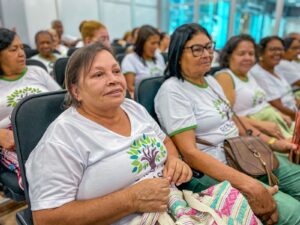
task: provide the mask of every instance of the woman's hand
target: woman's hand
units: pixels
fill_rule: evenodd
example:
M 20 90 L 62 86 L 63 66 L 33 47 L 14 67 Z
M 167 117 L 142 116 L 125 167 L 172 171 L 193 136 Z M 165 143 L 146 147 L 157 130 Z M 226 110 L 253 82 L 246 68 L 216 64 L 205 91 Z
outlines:
M 0 129 L 0 146 L 7 150 L 14 150 L 15 146 L 14 138 L 13 136 L 13 132 L 11 130 L 7 129 Z
M 289 127 L 290 127 L 292 123 L 292 119 L 288 116 L 284 114 L 281 114 L 283 119 L 286 123 L 288 126 Z
M 169 198 L 170 188 L 170 183 L 168 179 L 164 178 L 155 178 L 151 179 L 147 179 L 143 180 L 132 186 L 128 188 L 129 200 L 131 202 L 133 211 L 136 212 L 160 212 L 167 211 Z
M 297 150 L 297 146 L 289 141 L 285 140 L 277 140 L 272 144 L 269 146 L 273 149 L 272 150 L 283 153 L 289 153 L 291 151 L 295 151 Z
M 174 183 L 178 186 L 183 183 L 188 182 L 192 177 L 192 171 L 190 167 L 184 162 L 180 159 L 172 155 L 168 155 L 168 157 L 164 168 L 163 175 L 164 177 L 169 179 L 169 181 Z
M 255 125 L 255 127 L 263 133 L 269 136 L 274 137 L 277 139 L 284 139 L 284 136 L 283 136 L 281 131 L 279 127 L 276 123 L 267 121 L 258 121 Z
M 273 195 L 278 191 L 278 187 L 277 186 L 271 187 L 267 189 L 261 184 L 257 181 L 253 179 L 251 179 L 251 181 L 247 183 L 246 187 L 244 190 L 240 190 L 247 199 L 251 208 L 256 216 L 260 219 L 261 219 L 264 224 L 273 225 L 271 224 L 276 224 L 278 220 L 278 212 L 276 207 L 276 203 L 272 196 Z

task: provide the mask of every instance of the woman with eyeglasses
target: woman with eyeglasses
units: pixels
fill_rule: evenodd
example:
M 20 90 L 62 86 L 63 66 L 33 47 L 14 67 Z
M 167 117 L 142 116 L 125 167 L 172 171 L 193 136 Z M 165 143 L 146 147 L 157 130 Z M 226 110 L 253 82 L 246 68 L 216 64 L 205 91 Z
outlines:
M 253 77 L 247 73 L 253 67 L 256 61 L 256 46 L 255 42 L 251 36 L 243 34 L 230 38 L 224 47 L 220 55 L 220 64 L 223 69 L 215 74 L 215 77 L 221 86 L 234 111 L 238 116 L 242 116 L 250 118 L 249 122 L 258 129 L 270 136 L 271 137 L 265 137 L 266 141 L 270 144 L 274 150 L 283 151 L 289 151 L 291 144 L 285 141 L 279 141 L 274 139 L 274 137 L 281 139 L 283 138 L 281 132 L 285 138 L 291 138 L 293 133 L 293 126 L 291 126 L 291 121 L 289 117 L 281 113 L 275 108 L 268 103 L 265 91 L 261 88 Z M 263 123 L 259 121 L 267 121 L 272 123 Z
M 257 83 L 265 92 L 267 101 L 274 107 L 279 110 L 282 114 L 287 115 L 292 119 L 294 119 L 297 108 L 295 98 L 292 89 L 285 76 L 276 67 L 282 59 L 284 51 L 284 42 L 279 37 L 275 36 L 270 36 L 262 39 L 259 44 L 259 62 L 250 69 L 250 75 L 254 77 Z M 291 120 L 284 117 L 286 121 L 289 125 Z
M 165 68 L 165 62 L 161 54 L 157 51 L 159 46 L 160 39 L 160 35 L 159 31 L 155 28 L 149 25 L 143 25 L 139 30 L 137 39 L 135 43 L 135 47 L 133 52 L 125 56 L 122 62 L 122 72 L 124 73 L 126 80 L 128 89 L 132 97 L 133 97 L 135 89 L 143 79 L 158 76 L 162 76 Z
M 175 143 L 185 161 L 193 168 L 204 173 L 203 177 L 181 187 L 191 189 L 196 192 L 224 180 L 228 180 L 232 185 L 244 194 L 255 214 L 266 224 L 300 224 L 298 213 L 300 209 L 300 167 L 290 162 L 284 157 L 279 158 L 280 166 L 275 172 L 280 181 L 279 192 L 276 186 L 272 187 L 267 186 L 267 177 L 265 176 L 255 179 L 228 166 L 223 149 L 223 142 L 226 138 L 239 136 L 239 131 L 232 119 L 232 114 L 228 106 L 229 102 L 220 86 L 213 76 L 204 76 L 210 69 L 213 55 L 214 43 L 206 30 L 198 24 L 185 24 L 175 30 L 171 37 L 168 59 L 169 63 L 166 69 L 166 79 L 160 88 L 155 98 L 155 111 L 162 127 Z M 200 144 L 199 139 L 205 140 L 215 145 L 214 147 Z

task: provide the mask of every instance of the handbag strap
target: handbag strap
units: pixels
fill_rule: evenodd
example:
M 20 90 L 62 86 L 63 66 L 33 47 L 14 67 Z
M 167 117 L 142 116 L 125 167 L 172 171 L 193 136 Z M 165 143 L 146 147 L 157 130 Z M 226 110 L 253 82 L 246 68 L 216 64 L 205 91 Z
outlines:
M 245 131 L 246 135 L 251 136 L 253 132 L 251 129 L 247 129 L 245 125 L 242 121 L 237 115 L 230 104 L 226 101 L 225 100 L 221 95 L 217 92 L 208 84 L 208 85 L 214 93 L 215 94 L 216 94 L 219 99 L 229 108 L 233 115 L 237 120 Z

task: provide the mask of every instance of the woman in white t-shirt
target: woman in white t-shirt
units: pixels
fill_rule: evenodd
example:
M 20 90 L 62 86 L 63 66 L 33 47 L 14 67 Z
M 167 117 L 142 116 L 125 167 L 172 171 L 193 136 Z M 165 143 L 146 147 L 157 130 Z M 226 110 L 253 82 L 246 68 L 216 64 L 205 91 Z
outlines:
M 256 44 L 252 37 L 248 35 L 242 34 L 230 38 L 222 50 L 220 57 L 220 64 L 223 69 L 215 74 L 215 77 L 220 84 L 235 113 L 240 116 L 246 116 L 251 119 L 252 124 L 265 133 L 266 133 L 272 137 L 277 134 L 281 134 L 282 133 L 285 138 L 291 138 L 293 134 L 293 126 L 291 126 L 291 120 L 288 116 L 283 114 L 268 103 L 265 91 L 259 86 L 254 77 L 248 74 L 249 71 L 256 62 Z M 275 128 L 267 130 L 265 128 L 266 124 L 259 121 L 269 121 Z M 276 138 L 283 139 L 282 135 L 277 135 Z M 280 130 L 276 127 L 279 126 Z
M 298 57 L 300 53 L 300 41 L 297 39 L 292 37 L 288 37 L 283 39 L 284 49 L 284 53 L 282 59 L 278 65 L 277 64 L 276 68 L 279 74 L 283 74 L 283 75 L 291 86 L 295 86 L 296 88 L 300 88 L 300 65 L 298 61 L 297 63 Z
M 267 100 L 270 104 L 284 114 L 294 119 L 297 108 L 295 98 L 292 89 L 290 85 L 287 81 L 283 74 L 278 71 L 276 65 L 278 65 L 283 56 L 284 48 L 283 41 L 279 37 L 275 36 L 271 36 L 262 39 L 259 44 L 259 61 L 256 65 L 252 67 L 250 71 L 250 75 L 254 77 L 259 86 L 265 91 Z
M 26 60 L 22 42 L 18 36 L 13 32 L 2 27 L 0 30 L 0 150 L 0 159 L 2 164 L 9 169 L 17 173 L 20 186 L 22 186 L 20 172 L 17 157 L 15 151 L 15 146 L 10 118 L 12 110 L 21 99 L 29 95 L 42 92 L 52 91 L 60 89 L 59 85 L 51 78 L 49 74 L 41 68 L 34 66 L 26 67 Z
M 168 62 L 166 70 L 167 78 L 160 88 L 155 98 L 155 111 L 162 127 L 172 139 L 180 151 L 184 160 L 193 168 L 204 173 L 206 175 L 198 180 L 201 185 L 191 183 L 185 188 L 190 188 L 194 191 L 202 190 L 220 181 L 227 180 L 244 194 L 253 210 L 266 224 L 275 224 L 278 218 L 277 209 L 279 213 L 279 219 L 278 224 L 300 224 L 298 213 L 300 206 L 300 166 L 289 162 L 286 157 L 279 156 L 280 165 L 276 174 L 280 180 L 279 191 L 273 197 L 260 182 L 267 183 L 266 175 L 255 179 L 228 166 L 222 146 L 225 138 L 238 136 L 239 132 L 232 119 L 232 115 L 228 107 L 228 102 L 218 82 L 212 76 L 204 77 L 210 69 L 213 55 L 214 44 L 210 36 L 204 28 L 198 24 L 186 24 L 177 28 L 172 35 L 170 44 Z M 216 147 L 211 147 L 203 145 L 198 142 L 199 138 L 213 143 Z M 258 135 L 255 130 L 252 135 Z M 291 150 L 296 148 L 291 144 Z
M 158 76 L 162 76 L 165 68 L 165 63 L 163 58 L 161 54 L 157 50 L 159 46 L 160 36 L 159 31 L 155 28 L 149 25 L 143 25 L 139 30 L 137 40 L 135 44 L 134 52 L 126 55 L 122 62 L 122 72 L 124 73 L 126 80 L 128 89 L 132 97 L 133 97 L 135 89 L 143 79 Z
M 191 179 L 192 174 L 191 170 L 178 156 L 177 150 L 171 140 L 164 134 L 156 123 L 142 106 L 130 99 L 125 99 L 126 81 L 117 62 L 113 56 L 110 49 L 98 42 L 79 49 L 70 58 L 66 73 L 66 84 L 71 106 L 58 117 L 48 128 L 26 163 L 26 170 L 29 186 L 29 194 L 31 201 L 31 207 L 35 224 L 128 224 L 142 212 L 161 212 L 167 209 L 170 182 L 178 185 Z

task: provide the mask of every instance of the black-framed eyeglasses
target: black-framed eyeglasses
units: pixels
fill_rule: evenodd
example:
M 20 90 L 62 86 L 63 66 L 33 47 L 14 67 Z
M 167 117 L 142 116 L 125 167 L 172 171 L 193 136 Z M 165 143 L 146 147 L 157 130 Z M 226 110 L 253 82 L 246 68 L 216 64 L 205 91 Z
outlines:
M 202 56 L 202 55 L 204 51 L 205 48 L 211 55 L 214 51 L 215 47 L 215 42 L 211 42 L 209 43 L 204 46 L 199 44 L 195 44 L 191 46 L 184 47 L 184 49 L 191 49 L 193 56 L 196 57 Z

